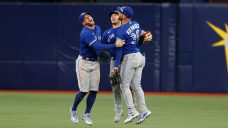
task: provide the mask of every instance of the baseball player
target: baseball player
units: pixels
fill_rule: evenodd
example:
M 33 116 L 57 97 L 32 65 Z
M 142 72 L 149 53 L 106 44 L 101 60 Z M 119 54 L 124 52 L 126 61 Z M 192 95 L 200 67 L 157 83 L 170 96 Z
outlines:
M 122 21 L 122 26 L 118 29 L 117 34 L 117 38 L 120 38 L 121 40 L 125 40 L 125 44 L 119 52 L 116 57 L 116 63 L 120 62 L 121 56 L 121 51 L 123 56 L 123 60 L 121 64 L 121 76 L 122 80 L 120 86 L 124 96 L 128 109 L 128 116 L 123 123 L 127 123 L 132 122 L 134 118 L 138 117 L 136 124 L 138 124 L 145 120 L 145 119 L 151 115 L 151 113 L 146 106 L 145 102 L 144 93 L 141 86 L 141 81 L 142 71 L 145 65 L 145 57 L 140 53 L 140 49 L 137 47 L 140 35 L 145 32 L 141 29 L 139 24 L 135 21 L 131 21 L 131 19 L 134 13 L 131 7 L 125 6 L 121 7 L 117 7 L 117 10 Z M 130 89 L 130 85 L 135 92 L 137 103 L 139 107 L 140 113 L 140 115 L 138 112 L 135 108 L 134 103 L 133 105 L 133 100 Z M 114 70 L 118 69 L 119 64 L 116 64 L 113 69 Z M 152 39 L 152 37 L 151 33 L 149 33 L 150 39 Z
M 74 123 L 78 123 L 78 117 L 77 108 L 79 104 L 87 93 L 88 93 L 88 95 L 86 103 L 86 109 L 84 113 L 82 114 L 82 118 L 85 122 L 87 124 L 92 126 L 93 122 L 90 115 L 90 112 L 95 101 L 97 92 L 98 90 L 100 79 L 100 65 L 98 61 L 97 60 L 97 56 L 96 51 L 101 50 L 106 50 L 117 47 L 121 47 L 124 43 L 124 42 L 120 40 L 116 41 L 116 43 L 112 44 L 101 44 L 101 31 L 99 26 L 94 24 L 95 23 L 90 13 L 84 12 L 79 15 L 79 20 L 82 24 L 84 26 L 80 34 L 80 50 L 79 55 L 76 61 L 76 72 L 78 81 L 79 91 L 76 95 L 75 98 L 74 102 L 70 110 L 71 114 L 71 121 Z
M 117 11 L 113 11 L 109 13 L 110 19 L 112 24 L 112 28 L 109 29 L 104 32 L 102 38 L 102 43 L 108 44 L 112 44 L 115 43 L 116 39 L 116 36 L 118 28 L 121 26 L 121 21 L 119 19 L 119 15 Z M 115 122 L 118 123 L 120 121 L 121 117 L 123 114 L 123 109 L 121 101 L 121 90 L 119 85 L 116 85 L 112 87 L 112 89 L 114 96 L 114 110 L 116 113 L 114 119 Z M 114 66 L 114 63 L 118 63 L 119 62 L 115 62 L 115 58 L 116 54 L 115 55 L 116 48 L 114 48 L 109 50 L 109 53 L 111 57 L 110 66 L 110 75 Z M 136 107 L 135 96 L 135 92 L 131 91 L 133 97 L 133 101 Z M 141 41 L 138 47 L 143 43 Z
M 102 38 L 102 43 L 107 44 L 112 44 L 116 42 L 116 34 L 118 29 L 121 25 L 121 20 L 120 22 L 118 12 L 112 11 L 114 12 L 110 12 L 109 15 L 111 20 L 112 26 L 113 27 L 109 29 L 104 32 Z M 120 121 L 121 117 L 123 114 L 123 110 L 121 100 L 121 95 L 120 86 L 116 85 L 118 86 L 113 86 L 112 89 L 114 96 L 114 110 L 116 113 L 114 119 L 114 120 L 116 123 Z M 111 73 L 114 66 L 115 58 L 115 52 L 116 48 L 114 48 L 109 50 L 109 53 L 111 57 L 110 66 L 110 73 Z

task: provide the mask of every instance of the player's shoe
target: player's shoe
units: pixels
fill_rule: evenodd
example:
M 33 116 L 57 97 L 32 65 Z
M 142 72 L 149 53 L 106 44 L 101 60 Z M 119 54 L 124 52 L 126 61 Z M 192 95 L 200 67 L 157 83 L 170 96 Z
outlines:
M 93 121 L 91 120 L 90 113 L 86 113 L 85 115 L 83 112 L 82 118 L 85 122 L 85 123 L 89 125 L 93 125 Z
M 141 114 L 140 115 L 138 118 L 138 121 L 137 119 L 136 124 L 140 124 L 141 123 L 147 118 L 151 115 L 151 110 L 150 112 L 149 110 Z
M 123 115 L 123 111 L 119 112 L 116 112 L 114 119 L 115 123 L 118 123 Z
M 139 116 L 139 113 L 136 111 L 137 112 L 128 114 L 127 120 L 126 118 L 124 122 L 124 123 L 126 123 L 124 124 L 134 121 L 132 120 Z
M 72 111 L 71 107 L 70 110 L 71 119 L 72 123 L 77 124 L 79 121 L 77 116 L 77 112 L 76 111 Z

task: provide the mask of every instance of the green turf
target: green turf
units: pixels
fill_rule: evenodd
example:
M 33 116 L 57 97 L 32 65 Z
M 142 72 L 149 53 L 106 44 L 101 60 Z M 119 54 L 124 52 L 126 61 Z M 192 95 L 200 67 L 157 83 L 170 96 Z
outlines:
M 135 123 L 125 124 L 122 123 L 124 119 L 119 123 L 115 124 L 113 121 L 114 114 L 113 107 L 113 97 L 110 95 L 98 95 L 97 100 L 92 111 L 92 118 L 94 122 L 93 128 L 164 128 L 228 128 L 228 97 L 194 97 L 186 96 L 182 97 L 172 96 L 146 96 L 147 105 L 152 112 L 152 116 L 140 125 L 136 125 Z M 33 94 L 11 93 L 0 93 L 0 128 L 86 128 L 92 126 L 88 126 L 80 119 L 78 124 L 75 125 L 71 123 L 69 116 L 69 109 L 73 101 L 74 95 L 72 94 Z M 81 114 L 84 110 L 85 101 L 83 101 L 79 107 L 79 113 Z M 125 110 L 124 114 L 124 118 L 127 116 L 125 102 L 123 102 Z

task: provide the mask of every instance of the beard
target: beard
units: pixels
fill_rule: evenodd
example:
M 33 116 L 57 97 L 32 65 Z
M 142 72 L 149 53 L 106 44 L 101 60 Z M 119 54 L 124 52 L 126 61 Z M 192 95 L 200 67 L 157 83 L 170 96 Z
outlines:
M 87 26 L 92 27 L 96 24 L 93 22 L 91 23 L 89 22 L 85 24 Z
M 121 23 L 123 21 L 119 20 L 119 18 L 113 21 L 111 21 L 112 25 L 117 25 Z
M 112 25 L 116 25 L 118 22 L 119 21 L 114 21 L 113 20 Z

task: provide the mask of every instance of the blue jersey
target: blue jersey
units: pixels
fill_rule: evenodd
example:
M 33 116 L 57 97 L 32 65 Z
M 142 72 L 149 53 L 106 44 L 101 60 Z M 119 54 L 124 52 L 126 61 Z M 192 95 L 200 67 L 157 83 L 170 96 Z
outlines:
M 122 25 L 118 31 L 117 34 L 117 38 L 119 38 L 123 40 L 125 40 L 125 45 L 123 47 L 123 55 L 129 54 L 132 53 L 140 52 L 138 41 L 139 41 L 139 37 L 142 31 L 142 29 L 141 29 L 139 24 L 135 21 L 131 21 L 127 23 Z
M 102 42 L 102 43 L 107 44 L 115 44 L 116 40 L 117 32 L 120 27 L 118 28 L 111 28 L 107 30 L 103 33 Z M 113 49 L 109 49 L 109 53 L 111 57 L 115 57 L 115 61 L 114 66 L 117 67 L 118 67 L 118 66 L 120 63 L 121 58 L 120 60 L 121 56 L 122 58 L 122 48 L 111 48 Z
M 129 54 L 132 53 L 140 52 L 139 46 L 141 45 L 138 43 L 140 35 L 142 31 L 142 29 L 141 29 L 139 24 L 135 21 L 131 21 L 127 23 L 122 25 L 118 30 L 117 33 L 117 38 L 120 38 L 121 40 L 125 40 L 125 44 L 122 48 L 122 51 L 121 51 L 123 55 Z M 115 57 L 118 59 L 120 60 L 118 60 L 117 61 L 121 60 L 119 59 L 122 57 Z M 115 67 L 118 67 L 119 64 L 115 64 Z M 117 55 L 119 55 L 118 53 Z
M 101 31 L 100 27 L 96 25 L 95 28 L 96 29 L 89 29 L 88 27 L 84 26 L 80 34 L 80 52 L 79 54 L 83 57 L 92 58 L 96 58 L 97 56 L 96 51 L 99 50 L 106 50 L 112 48 L 116 47 L 115 46 L 115 44 L 106 45 L 102 45 L 101 42 Z
M 116 40 L 116 36 L 118 28 L 111 28 L 107 30 L 103 33 L 102 39 L 102 43 L 107 44 L 115 44 Z M 108 51 L 111 57 L 115 57 L 115 49 L 117 48 L 112 48 L 114 49 L 109 49 Z

